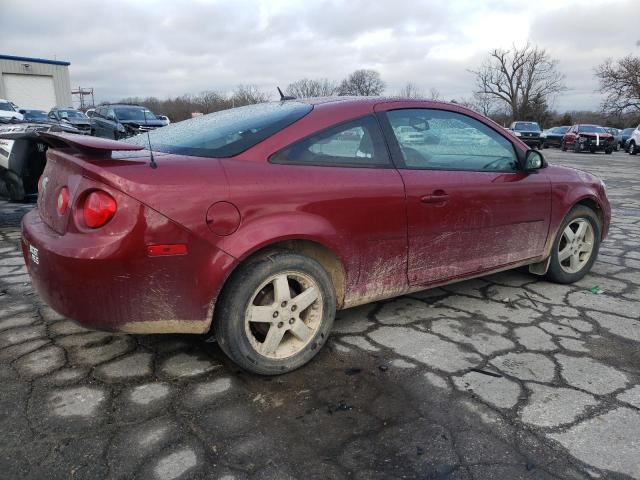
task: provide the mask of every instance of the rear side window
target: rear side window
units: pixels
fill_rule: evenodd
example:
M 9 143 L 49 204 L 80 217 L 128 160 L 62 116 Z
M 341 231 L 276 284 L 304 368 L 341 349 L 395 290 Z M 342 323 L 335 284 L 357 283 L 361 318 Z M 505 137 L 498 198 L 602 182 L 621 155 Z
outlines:
M 197 117 L 163 127 L 149 133 L 153 150 L 168 153 L 205 157 L 229 157 L 237 155 L 259 143 L 300 119 L 310 112 L 313 107 L 308 104 L 296 102 L 273 102 L 246 106 L 217 112 Z M 129 138 L 125 142 L 147 147 L 149 142 L 146 133 Z
M 371 116 L 367 116 L 331 127 L 319 133 L 299 141 L 275 154 L 270 158 L 270 162 L 275 163 L 298 164 L 324 166 L 368 167 L 389 167 L 391 163 L 386 146 L 376 119 Z

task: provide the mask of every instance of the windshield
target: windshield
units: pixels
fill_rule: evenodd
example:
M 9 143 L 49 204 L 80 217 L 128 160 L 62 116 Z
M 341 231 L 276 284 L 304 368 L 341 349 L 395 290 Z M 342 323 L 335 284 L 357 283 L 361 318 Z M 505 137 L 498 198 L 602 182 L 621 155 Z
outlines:
M 0 110 L 3 111 L 11 111 L 11 112 L 15 111 L 12 105 L 8 102 L 0 102 Z
M 514 125 L 514 130 L 519 131 L 540 131 L 540 129 L 539 125 L 535 122 L 519 122 Z
M 562 126 L 560 127 L 556 127 L 552 129 L 554 133 L 564 134 L 571 128 L 568 126 Z
M 581 133 L 592 133 L 607 134 L 606 130 L 602 127 L 593 125 L 582 125 L 578 127 L 578 132 Z
M 236 155 L 250 148 L 300 119 L 312 110 L 312 105 L 296 102 L 273 102 L 246 106 L 217 112 L 174 123 L 149 133 L 153 150 L 169 153 L 207 157 L 228 157 Z M 125 142 L 148 146 L 147 134 L 133 136 Z
M 74 118 L 83 119 L 87 118 L 85 114 L 79 111 L 75 110 L 58 110 L 60 118 Z
M 24 119 L 30 121 L 45 121 L 49 120 L 46 112 L 41 110 L 26 110 L 23 114 Z
M 140 107 L 118 107 L 113 109 L 114 110 L 118 119 L 127 121 L 128 120 L 142 121 L 149 120 L 157 120 L 157 117 L 150 110 Z

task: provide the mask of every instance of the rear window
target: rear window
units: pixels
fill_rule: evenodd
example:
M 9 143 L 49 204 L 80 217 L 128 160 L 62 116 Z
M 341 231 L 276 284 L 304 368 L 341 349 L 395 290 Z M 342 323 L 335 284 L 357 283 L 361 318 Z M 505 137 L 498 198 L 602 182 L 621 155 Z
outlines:
M 246 106 L 217 112 L 197 117 L 163 127 L 149 133 L 153 150 L 168 153 L 206 157 L 231 157 L 243 152 L 307 115 L 312 109 L 312 105 L 296 102 L 274 102 Z M 147 147 L 149 141 L 145 133 L 125 140 L 126 142 Z

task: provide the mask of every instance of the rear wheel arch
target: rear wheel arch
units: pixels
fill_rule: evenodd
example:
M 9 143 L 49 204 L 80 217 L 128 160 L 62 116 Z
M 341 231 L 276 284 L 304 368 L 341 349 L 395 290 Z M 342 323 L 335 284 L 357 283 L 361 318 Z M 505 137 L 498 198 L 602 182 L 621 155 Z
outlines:
M 223 285 L 222 284 L 221 293 L 225 286 L 238 268 L 254 261 L 262 259 L 276 252 L 293 252 L 301 254 L 313 259 L 319 263 L 325 269 L 331 280 L 334 288 L 337 307 L 340 308 L 344 302 L 346 286 L 346 272 L 342 261 L 335 252 L 335 251 L 319 242 L 312 240 L 299 238 L 301 239 L 288 239 L 275 241 L 258 247 L 242 256 L 232 270 L 227 276 Z

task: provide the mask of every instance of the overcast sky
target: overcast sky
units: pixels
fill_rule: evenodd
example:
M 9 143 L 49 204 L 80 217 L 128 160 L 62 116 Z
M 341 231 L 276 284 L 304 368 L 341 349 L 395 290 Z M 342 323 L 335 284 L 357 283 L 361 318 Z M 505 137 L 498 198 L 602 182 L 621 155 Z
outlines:
M 286 0 L 164 1 L 137 0 L 133 1 L 52 1 L 0 0 L 0 54 L 53 58 L 70 61 L 71 85 L 95 88 L 97 100 L 115 100 L 132 96 L 171 96 L 208 90 L 229 91 L 237 84 L 254 84 L 268 92 L 302 77 L 340 79 L 357 68 L 378 69 L 387 85 L 386 93 L 395 94 L 408 81 L 414 82 L 427 94 L 433 87 L 447 100 L 469 96 L 474 88 L 474 77 L 466 70 L 475 68 L 490 49 L 529 41 L 547 49 L 565 75 L 568 91 L 556 99 L 553 107 L 559 110 L 596 109 L 600 101 L 592 69 L 608 57 L 616 58 L 632 53 L 640 56 L 640 0 L 543 0 L 525 1 L 493 0 L 293 1 Z

